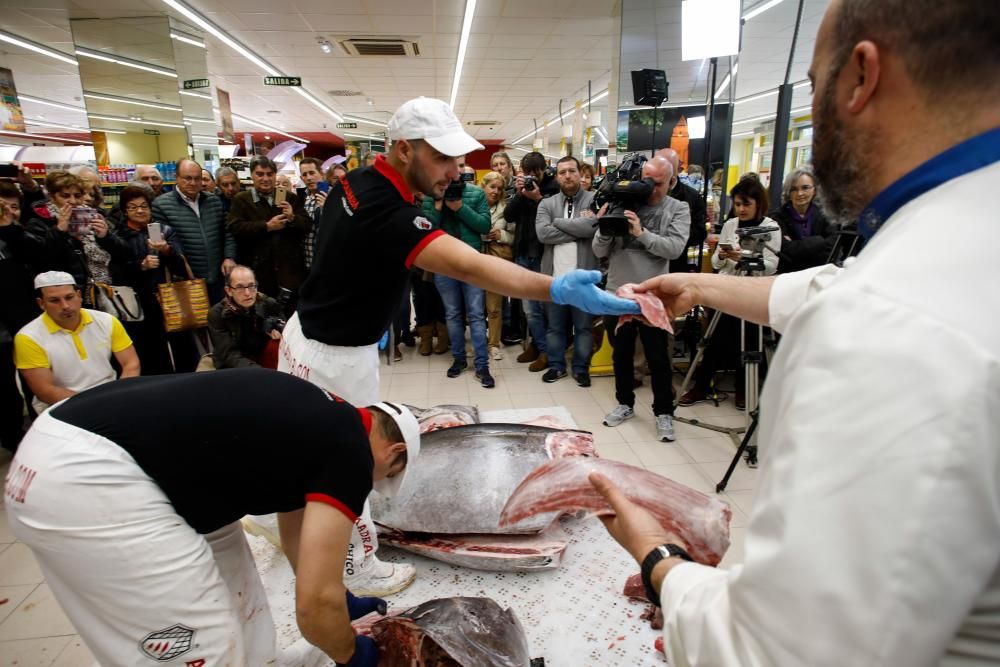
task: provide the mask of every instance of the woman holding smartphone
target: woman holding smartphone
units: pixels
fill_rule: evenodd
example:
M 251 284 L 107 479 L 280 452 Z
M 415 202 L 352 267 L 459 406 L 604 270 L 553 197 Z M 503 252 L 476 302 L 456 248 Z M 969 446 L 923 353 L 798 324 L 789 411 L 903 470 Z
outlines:
M 174 275 L 186 276 L 182 246 L 173 229 L 168 225 L 152 220 L 152 191 L 142 186 L 128 186 L 121 191 L 119 205 L 123 222 L 118 232 L 128 251 L 119 261 L 111 262 L 112 284 L 128 286 L 135 290 L 137 298 L 143 310 L 143 321 L 122 323 L 132 339 L 139 356 L 143 375 L 165 374 L 174 372 L 167 345 L 168 341 L 163 322 L 163 315 L 157 297 L 157 285 L 167 281 L 165 267 Z
M 780 251 L 782 239 L 781 229 L 779 224 L 764 214 L 768 209 L 768 198 L 766 189 L 755 176 L 744 176 L 731 191 L 735 216 L 725 222 L 719 235 L 719 241 L 711 259 L 713 268 L 721 274 L 734 275 L 740 268 L 739 262 L 743 256 L 737 229 L 753 227 L 774 227 L 774 232 L 764 237 L 766 244 L 762 252 L 764 267 L 763 275 L 773 275 L 777 269 L 778 257 L 775 251 Z M 745 369 L 739 356 L 741 320 L 728 315 L 722 315 L 710 343 L 695 374 L 695 385 L 679 399 L 679 406 L 689 406 L 709 399 L 711 382 L 719 368 L 736 368 L 735 407 L 740 410 L 745 409 Z M 757 349 L 757 326 L 749 326 L 747 330 L 746 349 Z

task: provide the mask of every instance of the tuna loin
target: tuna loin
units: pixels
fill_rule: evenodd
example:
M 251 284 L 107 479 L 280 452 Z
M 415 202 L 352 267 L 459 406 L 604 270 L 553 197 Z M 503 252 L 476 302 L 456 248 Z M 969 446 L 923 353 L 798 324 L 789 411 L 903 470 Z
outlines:
M 379 647 L 381 667 L 528 667 L 531 661 L 526 637 L 519 621 L 510 609 L 503 610 L 493 599 L 484 598 L 456 597 L 431 600 L 398 614 L 380 619 L 371 626 L 371 635 Z
M 554 525 L 537 535 L 432 535 L 410 534 L 379 527 L 379 542 L 450 564 L 475 569 L 504 572 L 535 571 L 559 567 L 568 542 L 568 536 Z
M 592 442 L 592 435 L 583 431 L 563 431 L 536 426 L 507 424 L 477 424 L 434 431 L 423 436 L 420 455 L 409 469 L 399 496 L 395 498 L 372 497 L 372 515 L 377 524 L 403 532 L 442 535 L 537 533 L 551 524 L 557 513 L 534 517 L 515 526 L 501 527 L 499 523 L 501 509 L 524 478 L 551 457 L 572 453 L 576 455 L 596 455 Z
M 625 323 L 633 319 L 650 326 L 660 328 L 673 333 L 672 323 L 662 301 L 654 295 L 649 293 L 638 293 L 634 291 L 636 284 L 628 283 L 618 288 L 616 295 L 620 297 L 636 301 L 642 310 L 641 315 L 624 315 L 619 318 L 616 330 Z
M 576 510 L 586 510 L 599 515 L 613 514 L 612 509 L 589 481 L 588 475 L 595 471 L 604 474 L 633 502 L 650 512 L 667 531 L 676 534 L 687 544 L 689 553 L 695 561 L 712 566 L 720 562 L 729 545 L 729 525 L 732 514 L 728 504 L 644 469 L 605 459 L 572 457 L 557 459 L 544 463 L 526 477 L 509 498 L 501 513 L 500 524 L 511 527 L 528 518 Z

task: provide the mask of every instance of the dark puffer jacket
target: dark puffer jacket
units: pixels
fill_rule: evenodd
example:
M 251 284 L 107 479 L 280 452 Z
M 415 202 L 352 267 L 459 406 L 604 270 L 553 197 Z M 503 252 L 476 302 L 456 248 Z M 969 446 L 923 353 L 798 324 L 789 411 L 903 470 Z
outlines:
M 226 229 L 223 205 L 219 197 L 204 193 L 199 194 L 199 214 L 195 214 L 192 208 L 182 201 L 180 193 L 173 191 L 162 194 L 154 200 L 152 207 L 153 219 L 171 225 L 179 238 L 195 276 L 205 279 L 211 285 L 222 281 L 221 267 L 223 259 L 236 259 L 236 243 Z
M 519 194 L 515 194 L 508 203 L 504 211 L 504 218 L 507 222 L 516 224 L 515 237 L 513 247 L 515 257 L 527 257 L 537 259 L 542 257 L 544 248 L 543 244 L 538 240 L 535 225 L 538 206 L 540 202 L 536 202 Z M 557 194 L 561 191 L 555 177 L 546 175 L 538 185 L 543 198 Z

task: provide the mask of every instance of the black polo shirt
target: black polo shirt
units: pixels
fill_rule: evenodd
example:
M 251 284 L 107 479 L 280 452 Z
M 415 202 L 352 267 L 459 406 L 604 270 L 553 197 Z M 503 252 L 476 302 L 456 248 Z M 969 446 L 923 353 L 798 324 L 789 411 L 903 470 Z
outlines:
M 324 502 L 336 508 L 354 523 L 372 487 L 373 460 L 368 437 L 372 416 L 310 383 L 287 374 L 260 368 L 132 378 L 107 383 L 73 397 L 51 411 L 51 417 L 105 437 L 125 450 L 164 493 L 179 515 L 199 533 L 210 533 L 246 515 L 292 511 L 303 507 L 307 501 Z M 83 499 L 67 498 L 65 502 L 88 502 Z
M 309 276 L 301 288 L 297 310 L 304 334 L 311 339 L 336 346 L 361 346 L 376 343 L 389 326 L 399 307 L 412 263 L 426 245 L 443 233 L 424 217 L 402 177 L 380 154 L 372 166 L 351 171 L 330 191 L 316 237 L 315 255 Z

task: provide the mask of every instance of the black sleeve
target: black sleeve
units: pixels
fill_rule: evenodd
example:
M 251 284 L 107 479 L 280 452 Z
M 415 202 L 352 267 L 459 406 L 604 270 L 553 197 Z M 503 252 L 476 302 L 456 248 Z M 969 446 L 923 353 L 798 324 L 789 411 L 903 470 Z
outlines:
M 688 203 L 690 207 L 691 221 L 691 228 L 687 246 L 697 246 L 704 242 L 707 237 L 706 223 L 707 213 L 706 205 L 701 196 L 694 196 L 689 199 Z
M 505 221 L 509 223 L 515 223 L 519 222 L 521 209 L 523 205 L 524 198 L 519 195 L 515 194 L 505 208 L 503 213 Z
M 391 264 L 404 264 L 408 269 L 417 255 L 430 241 L 444 233 L 439 229 L 424 215 L 423 211 L 415 206 L 405 206 L 374 223 L 373 238 L 381 240 L 382 251 Z
M 306 501 L 323 502 L 338 509 L 353 522 L 361 515 L 365 501 L 372 489 L 373 460 L 367 433 L 358 416 L 358 411 L 348 404 L 341 401 L 335 417 L 331 420 L 328 412 L 324 417 L 323 431 L 333 435 L 333 442 L 316 440 L 313 432 L 309 436 L 317 441 L 318 446 L 313 452 L 314 464 L 305 475 Z

